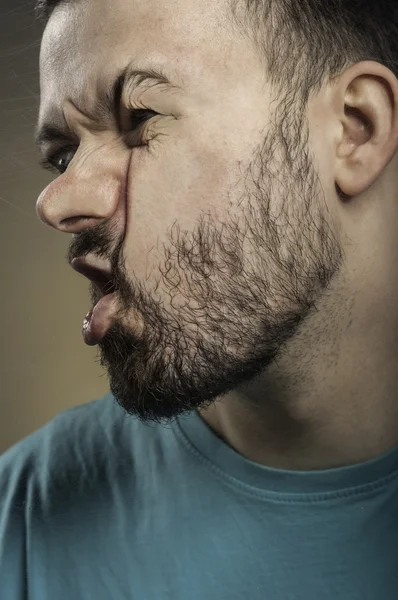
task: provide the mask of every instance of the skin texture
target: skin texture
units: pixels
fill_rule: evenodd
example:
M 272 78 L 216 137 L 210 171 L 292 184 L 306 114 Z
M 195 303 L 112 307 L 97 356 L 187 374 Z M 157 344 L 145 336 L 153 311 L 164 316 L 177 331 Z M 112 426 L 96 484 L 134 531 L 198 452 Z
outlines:
M 116 318 L 98 348 L 117 403 L 144 422 L 168 420 L 195 408 L 216 434 L 244 456 L 261 464 L 288 469 L 321 469 L 362 462 L 386 452 L 398 444 L 398 236 L 397 151 L 398 137 L 398 81 L 391 71 L 374 61 L 348 66 L 339 78 L 326 82 L 301 113 L 292 106 L 284 107 L 267 81 L 259 56 L 227 19 L 227 2 L 180 0 L 87 1 L 57 8 L 44 33 L 40 57 L 41 95 L 39 125 L 48 120 L 70 128 L 75 151 L 64 154 L 70 166 L 44 190 L 37 201 L 37 213 L 44 223 L 73 236 L 67 260 L 85 254 L 112 264 L 119 291 Z M 141 148 L 113 122 L 94 121 L 88 113 L 99 92 L 110 87 L 119 68 L 147 64 L 164 65 L 184 86 L 182 94 L 162 92 L 161 86 L 136 93 L 123 90 L 121 110 L 127 132 L 126 110 L 140 103 L 161 115 L 146 124 Z M 102 295 L 90 283 L 93 306 Z

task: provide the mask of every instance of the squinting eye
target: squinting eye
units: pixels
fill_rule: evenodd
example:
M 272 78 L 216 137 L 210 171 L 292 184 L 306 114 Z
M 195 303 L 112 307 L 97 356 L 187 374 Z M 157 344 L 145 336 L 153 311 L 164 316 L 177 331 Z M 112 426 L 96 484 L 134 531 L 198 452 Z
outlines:
M 130 121 L 130 129 L 129 131 L 134 133 L 139 132 L 141 127 L 148 121 L 153 117 L 159 114 L 149 109 L 129 109 Z
M 68 165 L 64 166 L 60 166 L 60 160 L 65 157 L 65 155 L 69 153 L 73 155 L 71 159 L 72 161 L 74 153 L 71 149 L 64 149 L 60 150 L 46 158 L 40 160 L 40 165 L 45 169 L 55 173 L 60 174 L 64 173 L 67 169 Z
M 75 151 L 69 148 L 65 148 L 60 150 L 46 158 L 40 160 L 40 165 L 45 169 L 58 174 L 62 174 L 67 170 L 69 163 L 65 166 L 60 164 L 61 160 L 68 154 L 72 154 L 71 161 Z M 159 114 L 149 109 L 129 109 L 130 120 L 130 126 L 128 132 L 129 133 L 139 134 L 142 127 L 145 123 L 155 116 Z

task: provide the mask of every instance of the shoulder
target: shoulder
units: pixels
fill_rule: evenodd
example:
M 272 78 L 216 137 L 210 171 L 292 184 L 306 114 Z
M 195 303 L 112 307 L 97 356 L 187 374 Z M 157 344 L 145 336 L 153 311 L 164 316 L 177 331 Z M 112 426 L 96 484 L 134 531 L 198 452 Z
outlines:
M 122 436 L 129 417 L 116 403 L 112 395 L 108 394 L 104 397 L 63 411 L 46 424 L 12 446 L 0 456 L 0 513 L 5 510 L 7 503 L 19 506 L 18 498 L 22 501 L 29 489 L 34 495 L 46 495 L 46 489 L 55 484 L 70 472 L 74 471 L 86 461 L 101 460 L 101 448 L 107 453 L 112 446 L 113 440 Z
M 26 598 L 27 552 L 43 536 L 47 538 L 64 519 L 66 507 L 74 499 L 78 500 L 86 494 L 95 492 L 106 478 L 111 481 L 114 476 L 115 465 L 123 461 L 128 467 L 129 453 L 123 446 L 124 441 L 131 437 L 126 430 L 137 425 L 134 420 L 119 407 L 110 393 L 102 398 L 63 411 L 45 425 L 12 446 L 0 456 L 0 597 Z

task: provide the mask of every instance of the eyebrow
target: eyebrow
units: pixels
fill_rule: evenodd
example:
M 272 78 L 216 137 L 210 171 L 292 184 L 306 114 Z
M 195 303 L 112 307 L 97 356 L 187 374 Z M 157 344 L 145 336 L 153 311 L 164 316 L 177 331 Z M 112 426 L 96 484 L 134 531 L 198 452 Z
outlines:
M 110 119 L 113 115 L 117 113 L 121 98 L 123 89 L 127 85 L 129 85 L 129 91 L 134 91 L 146 84 L 153 84 L 151 87 L 162 85 L 166 90 L 180 92 L 184 92 L 184 88 L 182 84 L 171 80 L 171 77 L 166 73 L 162 67 L 145 69 L 132 68 L 128 65 L 118 74 L 111 88 L 101 95 L 96 101 L 93 108 L 89 111 L 83 111 L 96 121 L 105 121 Z M 43 152 L 44 146 L 50 143 L 59 142 L 70 142 L 70 137 L 62 128 L 51 122 L 46 122 L 41 126 L 36 126 L 34 141 L 38 149 Z

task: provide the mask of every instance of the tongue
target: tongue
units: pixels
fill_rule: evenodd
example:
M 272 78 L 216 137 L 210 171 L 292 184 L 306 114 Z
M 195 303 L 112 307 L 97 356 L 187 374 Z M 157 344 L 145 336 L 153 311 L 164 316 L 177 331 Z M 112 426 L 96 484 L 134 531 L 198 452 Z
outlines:
M 83 322 L 83 327 L 82 332 L 85 343 L 90 346 L 93 346 L 99 343 L 103 338 L 111 326 L 113 321 L 113 317 L 117 308 L 117 292 L 103 296 L 100 300 L 90 312 L 86 316 Z

